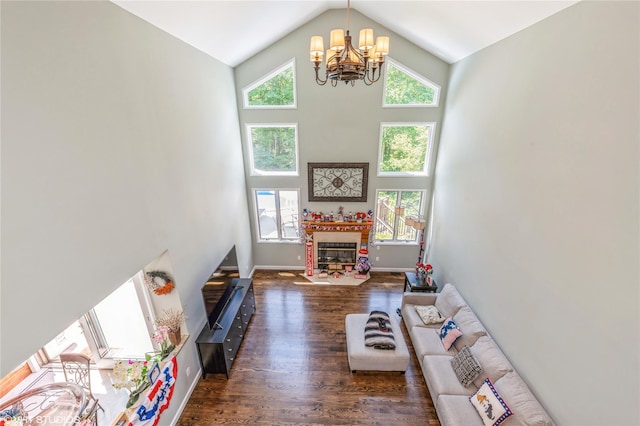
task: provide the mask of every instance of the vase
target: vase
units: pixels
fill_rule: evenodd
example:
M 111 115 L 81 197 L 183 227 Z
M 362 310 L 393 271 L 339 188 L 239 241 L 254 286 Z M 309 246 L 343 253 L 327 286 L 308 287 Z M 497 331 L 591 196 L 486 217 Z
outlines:
M 126 408 L 129 408 L 135 404 L 138 400 L 140 396 L 150 385 L 149 383 L 145 382 L 137 387 L 137 388 L 131 391 L 129 398 L 126 405 Z
M 172 330 L 168 332 L 168 335 L 169 339 L 174 346 L 177 346 L 181 341 L 181 330 L 179 326 L 176 330 Z

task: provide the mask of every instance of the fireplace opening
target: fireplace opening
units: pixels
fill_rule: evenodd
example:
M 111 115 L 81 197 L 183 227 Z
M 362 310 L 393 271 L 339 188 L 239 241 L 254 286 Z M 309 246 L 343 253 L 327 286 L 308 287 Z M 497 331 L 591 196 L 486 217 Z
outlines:
M 354 267 L 356 262 L 357 243 L 339 242 L 317 242 L 317 263 L 319 271 L 343 271 L 346 266 Z

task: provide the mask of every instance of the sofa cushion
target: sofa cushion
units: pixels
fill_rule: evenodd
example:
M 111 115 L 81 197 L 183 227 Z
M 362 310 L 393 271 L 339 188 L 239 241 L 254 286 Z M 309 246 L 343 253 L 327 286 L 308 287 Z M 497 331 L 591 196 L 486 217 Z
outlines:
M 435 403 L 437 414 L 442 426 L 470 426 L 475 425 L 482 426 L 483 423 L 477 411 L 470 402 L 468 396 L 458 395 L 453 395 L 441 394 Z M 504 422 L 503 426 L 507 425 Z
M 449 350 L 455 341 L 459 337 L 463 335 L 459 328 L 450 316 L 445 321 L 439 330 L 439 335 L 445 350 Z
M 555 424 L 537 400 L 521 377 L 515 371 L 506 374 L 494 383 L 494 387 L 503 397 L 514 413 L 514 415 L 508 418 L 504 426 L 551 426 Z
M 438 311 L 436 307 L 432 305 L 426 306 L 420 305 L 416 305 L 415 309 L 424 324 L 428 325 L 442 323 L 446 318 Z
M 453 319 L 460 329 L 463 334 L 455 343 L 457 349 L 461 349 L 464 346 L 472 346 L 479 337 L 487 335 L 487 331 L 476 316 L 468 306 L 463 306 L 453 317 Z
M 444 348 L 437 329 L 422 327 L 413 327 L 410 331 L 410 335 L 414 350 L 417 357 L 420 361 L 425 355 L 447 355 L 452 356 L 456 354 L 457 350 L 452 347 L 447 352 Z
M 478 389 L 474 385 L 467 387 L 462 386 L 458 380 L 452 368 L 450 356 L 436 355 L 426 355 L 423 360 L 423 374 L 429 386 L 429 390 L 433 401 L 436 401 L 439 395 L 443 394 L 471 396 Z
M 476 359 L 473 356 L 468 346 L 463 346 L 461 350 L 451 359 L 451 364 L 455 374 L 458 379 L 463 386 L 467 387 L 478 377 L 482 370 Z
M 434 304 L 441 313 L 446 316 L 452 316 L 456 314 L 460 308 L 467 305 L 462 297 L 454 286 L 448 283 L 442 289 L 441 293 L 438 293 Z
M 488 377 L 494 384 L 496 382 L 507 373 L 514 370 L 495 342 L 488 336 L 483 336 L 478 339 L 474 345 L 469 348 L 483 370 L 483 374 L 474 380 L 475 385 L 478 387 L 482 386 L 484 379 Z
M 402 319 L 405 324 L 407 329 L 409 330 L 414 327 L 419 327 L 435 329 L 437 330 L 440 326 L 440 324 L 425 325 L 419 316 L 415 308 L 418 305 L 410 304 L 406 304 L 402 306 Z
M 491 381 L 487 378 L 475 394 L 469 398 L 475 408 L 482 419 L 485 426 L 497 426 L 506 420 L 510 416 L 514 414 L 494 387 Z

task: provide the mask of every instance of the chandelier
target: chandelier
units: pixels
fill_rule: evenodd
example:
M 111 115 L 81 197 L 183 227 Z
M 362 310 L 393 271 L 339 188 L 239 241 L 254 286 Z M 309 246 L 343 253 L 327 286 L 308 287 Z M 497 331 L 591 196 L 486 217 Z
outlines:
M 334 88 L 340 81 L 354 85 L 357 80 L 361 80 L 367 85 L 371 85 L 380 79 L 384 62 L 384 57 L 389 53 L 389 36 L 379 36 L 374 43 L 374 37 L 373 30 L 368 28 L 360 30 L 359 37 L 358 49 L 354 48 L 351 43 L 352 38 L 349 31 L 350 11 L 350 0 L 348 0 L 347 17 L 347 25 L 346 36 L 342 29 L 335 29 L 330 32 L 330 48 L 324 51 L 324 41 L 322 36 L 312 36 L 310 44 L 310 59 L 314 65 L 316 84 L 325 85 L 329 80 Z M 326 74 L 324 80 L 319 75 L 320 66 L 324 56 L 326 56 L 325 61 Z

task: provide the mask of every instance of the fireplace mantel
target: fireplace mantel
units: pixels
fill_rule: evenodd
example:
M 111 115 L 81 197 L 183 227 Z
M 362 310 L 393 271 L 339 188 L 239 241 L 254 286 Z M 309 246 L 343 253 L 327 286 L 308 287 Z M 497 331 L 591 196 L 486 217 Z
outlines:
M 369 234 L 373 225 L 372 221 L 358 222 L 318 222 L 304 221 L 301 225 L 307 235 L 312 237 L 314 232 L 359 232 L 361 237 L 361 244 L 363 243 L 368 245 L 369 238 Z

